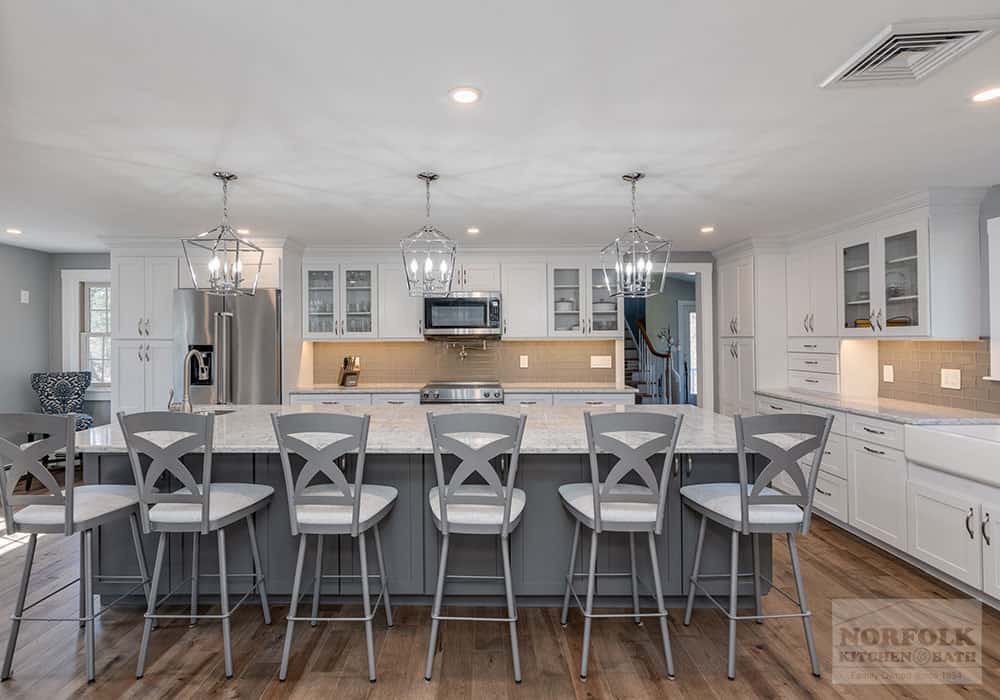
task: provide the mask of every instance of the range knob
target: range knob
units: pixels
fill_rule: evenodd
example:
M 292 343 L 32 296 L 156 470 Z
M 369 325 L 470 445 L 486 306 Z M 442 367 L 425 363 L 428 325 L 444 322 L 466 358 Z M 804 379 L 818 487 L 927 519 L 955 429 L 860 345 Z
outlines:
M 500 398 L 501 396 L 501 392 L 499 391 L 495 391 L 493 395 L 496 398 Z
M 438 398 L 440 397 L 440 393 L 438 391 L 434 391 L 433 394 L 433 398 L 437 399 Z
M 422 398 L 426 399 L 430 397 L 430 393 L 425 391 L 425 392 L 422 393 Z

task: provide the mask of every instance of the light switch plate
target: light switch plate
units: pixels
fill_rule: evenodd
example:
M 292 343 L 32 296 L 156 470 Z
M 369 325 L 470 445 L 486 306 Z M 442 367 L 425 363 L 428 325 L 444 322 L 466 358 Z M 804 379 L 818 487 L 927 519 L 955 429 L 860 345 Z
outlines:
M 957 369 L 941 369 L 941 387 L 949 389 L 961 389 L 961 370 Z
M 590 365 L 592 369 L 612 369 L 612 356 L 608 355 L 592 355 Z
M 529 367 L 529 362 L 528 355 L 519 355 L 519 366 L 521 369 L 525 369 Z
M 894 383 L 894 365 L 883 365 L 883 381 L 887 383 Z
M 27 290 L 20 290 L 20 304 L 30 304 L 30 292 Z

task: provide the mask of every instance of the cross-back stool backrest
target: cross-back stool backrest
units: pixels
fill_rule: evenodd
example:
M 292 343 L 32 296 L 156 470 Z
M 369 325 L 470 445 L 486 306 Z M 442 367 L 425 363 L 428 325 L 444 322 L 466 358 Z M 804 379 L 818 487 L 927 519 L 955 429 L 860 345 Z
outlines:
M 350 506 L 352 510 L 351 534 L 357 536 L 359 527 L 361 492 L 370 419 L 370 415 L 358 416 L 324 412 L 281 415 L 272 414 L 272 421 L 283 467 L 290 516 L 292 535 L 299 535 L 296 507 L 302 505 Z M 333 487 L 332 492 L 324 495 L 304 493 L 315 477 L 324 475 Z M 345 454 L 357 453 L 353 487 L 344 470 Z M 305 462 L 297 477 L 293 476 L 290 457 L 293 453 L 299 455 Z
M 804 535 L 808 530 L 819 467 L 833 421 L 833 415 L 824 417 L 806 414 L 779 414 L 744 417 L 739 415 L 734 417 L 736 432 L 739 464 L 741 511 L 744 535 L 749 532 L 749 507 L 757 505 L 775 505 L 792 504 L 803 509 L 801 531 Z M 798 490 L 798 494 L 767 494 L 762 491 L 781 473 L 787 473 Z M 768 463 L 751 485 L 748 478 L 747 453 L 755 453 L 767 459 Z M 780 435 L 803 438 L 787 449 L 760 436 Z M 798 460 L 814 452 L 811 468 L 805 470 Z
M 13 508 L 18 506 L 37 505 L 63 506 L 65 515 L 65 535 L 71 535 L 73 530 L 73 497 L 75 449 L 75 417 L 34 413 L 0 413 L 0 492 L 7 532 L 16 533 L 16 525 L 13 520 Z M 51 472 L 42 462 L 43 457 L 60 450 L 65 450 L 65 490 L 61 488 Z M 14 494 L 18 481 L 25 476 L 31 476 L 46 489 L 44 494 Z M 46 436 L 25 445 L 30 434 L 33 438 L 40 435 Z
M 214 416 L 210 414 L 167 412 L 151 412 L 128 414 L 120 411 L 117 415 L 126 444 L 139 496 L 141 516 L 145 532 L 150 532 L 149 508 L 160 503 L 192 503 L 201 505 L 201 532 L 208 533 Z M 198 451 L 203 451 L 202 478 L 200 484 L 180 458 Z M 156 489 L 157 482 L 164 474 L 176 478 L 188 493 L 173 493 Z
M 514 416 L 479 412 L 434 414 L 427 414 L 435 462 L 442 527 L 444 534 L 448 533 L 447 508 L 451 505 L 489 505 L 503 507 L 502 536 L 509 533 L 512 496 L 525 424 L 527 415 Z M 450 480 L 445 478 L 443 454 L 451 454 L 458 458 L 459 463 Z M 506 484 L 490 460 L 509 453 L 510 457 L 506 467 Z M 487 488 L 473 493 L 461 489 L 475 475 L 484 481 Z M 477 447 L 471 443 L 485 441 Z M 461 438 L 468 437 L 470 441 L 466 441 Z
M 597 532 L 602 532 L 602 503 L 633 503 L 656 504 L 655 534 L 661 534 L 671 464 L 684 416 L 635 410 L 600 414 L 584 413 L 589 449 L 594 505 L 594 525 Z M 616 493 L 616 487 L 632 474 L 637 475 L 646 493 Z M 617 459 L 603 483 L 600 479 L 598 452 L 608 453 Z M 660 465 L 659 477 L 654 473 L 653 464 Z

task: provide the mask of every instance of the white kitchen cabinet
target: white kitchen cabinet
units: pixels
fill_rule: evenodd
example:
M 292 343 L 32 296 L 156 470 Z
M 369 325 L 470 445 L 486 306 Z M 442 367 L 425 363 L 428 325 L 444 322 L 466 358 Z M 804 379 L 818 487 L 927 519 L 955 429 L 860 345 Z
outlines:
M 973 498 L 944 490 L 937 486 L 911 480 L 907 486 L 909 535 L 907 551 L 913 556 L 972 586 L 981 587 L 983 583 L 983 556 L 980 528 L 979 503 Z
M 837 307 L 836 302 L 837 274 L 835 245 L 831 242 L 790 253 L 787 259 L 787 330 L 789 336 L 837 336 Z
M 749 415 L 755 413 L 755 371 L 754 342 L 752 338 L 734 338 L 721 341 L 719 382 L 720 412 L 726 415 Z
M 327 264 L 317 262 L 303 264 L 303 337 L 307 340 L 328 340 L 369 339 L 377 337 L 377 269 L 375 265 L 359 264 Z
M 372 395 L 368 393 L 333 392 L 324 394 L 312 393 L 305 393 L 301 394 L 293 393 L 289 394 L 289 401 L 291 405 L 305 405 L 346 406 L 370 406 L 372 402 Z
M 852 439 L 847 443 L 848 479 L 848 508 L 850 525 L 900 550 L 905 550 L 907 542 L 906 461 L 901 451 Z
M 467 262 L 457 264 L 456 274 L 453 283 L 453 289 L 463 291 L 495 292 L 501 290 L 501 264 L 489 262 Z
M 549 406 L 553 405 L 553 394 L 511 393 L 505 391 L 504 400 L 505 405 L 510 405 L 533 406 L 537 405 L 542 406 Z
M 390 340 L 410 340 L 423 339 L 423 297 L 410 297 L 403 264 L 378 264 L 378 283 L 377 304 L 378 312 L 377 325 L 380 338 Z
M 420 404 L 420 393 L 417 391 L 406 393 L 377 393 L 371 395 L 371 404 L 374 406 L 411 406 Z
M 634 404 L 635 400 L 635 394 L 630 392 L 618 394 L 579 394 L 575 393 L 557 394 L 553 394 L 552 401 L 555 406 L 566 405 L 589 406 L 597 407 L 604 406 L 611 406 L 624 404 L 629 405 Z
M 992 502 L 983 502 L 981 506 L 980 534 L 982 538 L 982 565 L 983 581 L 982 590 L 989 595 L 1000 600 L 1000 503 Z
M 170 339 L 173 335 L 173 291 L 178 288 L 178 265 L 176 257 L 164 256 L 147 257 L 114 255 L 112 262 L 112 295 L 113 337 L 127 339 Z
M 180 401 L 183 394 L 183 387 L 173 387 L 172 341 L 116 339 L 112 341 L 113 378 L 112 387 L 112 413 L 122 411 L 129 413 L 156 410 L 166 410 L 171 387 L 175 391 L 174 401 Z
M 549 265 L 548 274 L 549 335 L 555 337 L 594 337 L 623 338 L 624 326 L 623 305 L 620 298 L 611 297 L 604 279 L 603 268 L 583 260 Z
M 821 470 L 817 477 L 814 487 L 815 492 L 813 506 L 817 510 L 844 523 L 849 521 L 849 510 L 847 488 L 847 481 L 837 477 L 829 475 Z
M 721 337 L 749 337 L 754 335 L 754 265 L 753 256 L 733 261 L 719 267 L 719 320 Z
M 544 262 L 529 262 L 525 263 L 503 263 L 501 271 L 502 275 L 501 299 L 503 318 L 503 337 L 507 339 L 530 338 L 542 338 L 547 336 L 547 305 L 545 301 L 547 297 L 547 268 Z

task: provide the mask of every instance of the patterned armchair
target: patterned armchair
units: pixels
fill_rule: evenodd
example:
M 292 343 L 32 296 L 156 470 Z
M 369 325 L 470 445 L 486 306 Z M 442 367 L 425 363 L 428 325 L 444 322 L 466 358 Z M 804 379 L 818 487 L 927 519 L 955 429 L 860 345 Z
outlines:
M 39 397 L 42 413 L 49 414 L 76 414 L 76 430 L 85 430 L 93 426 L 93 417 L 83 412 L 85 393 L 91 382 L 91 372 L 45 372 L 33 373 L 30 378 L 32 388 Z

